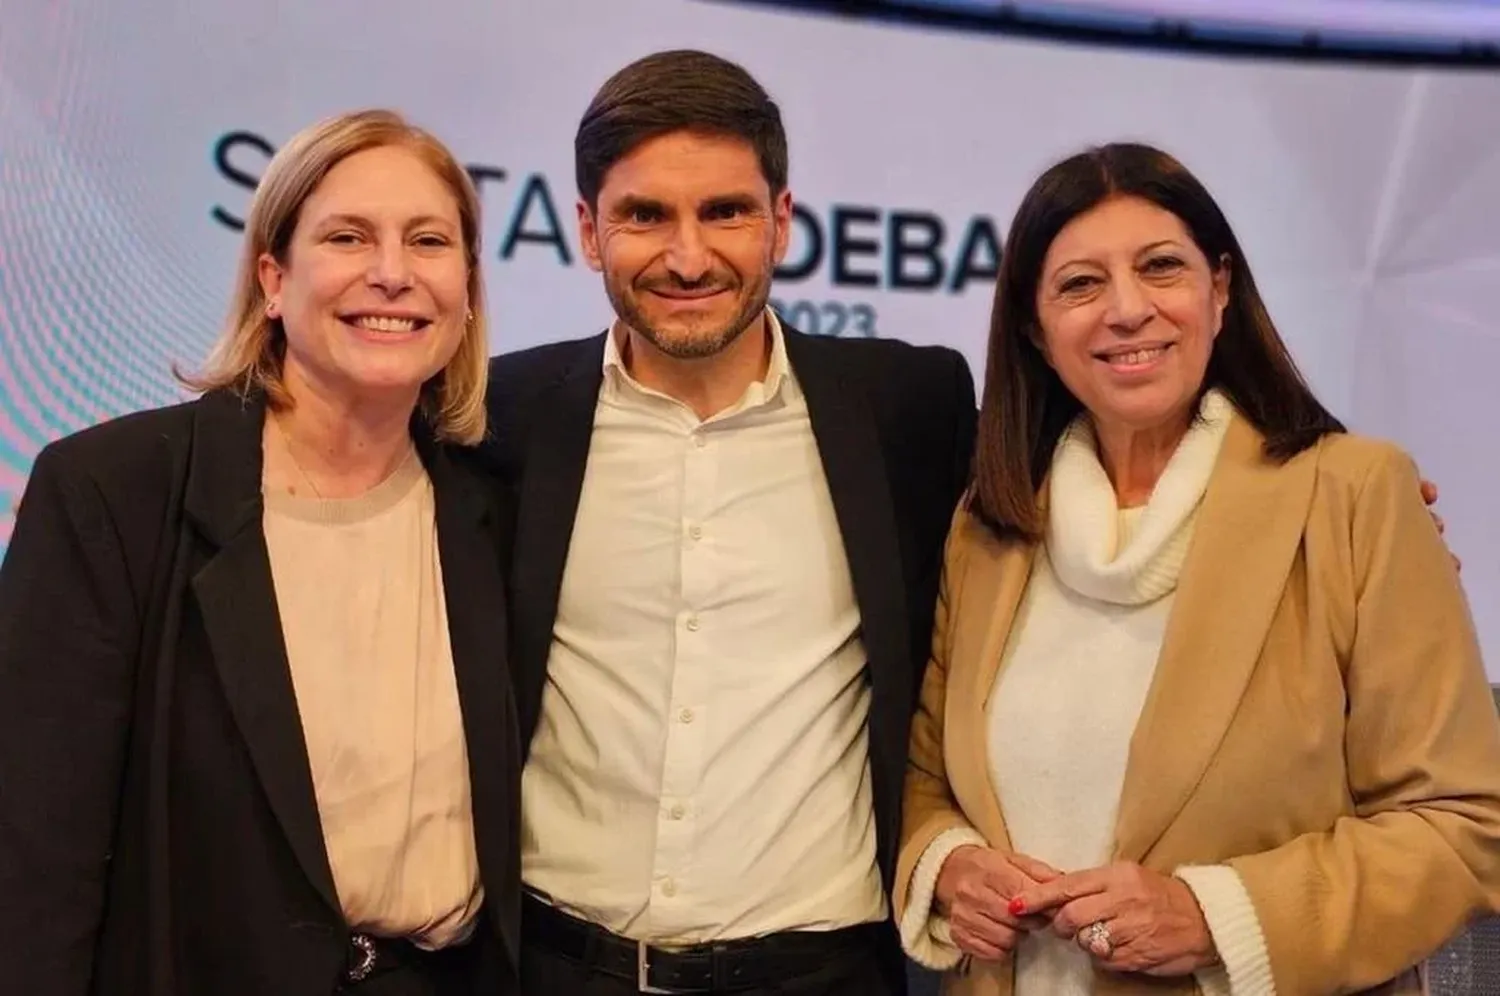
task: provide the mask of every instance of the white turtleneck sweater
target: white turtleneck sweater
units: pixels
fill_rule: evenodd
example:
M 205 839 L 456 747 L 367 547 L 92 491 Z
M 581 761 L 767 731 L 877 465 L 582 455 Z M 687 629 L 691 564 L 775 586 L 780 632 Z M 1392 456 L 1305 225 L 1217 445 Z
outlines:
M 1090 423 L 1082 418 L 1060 439 L 1051 467 L 1048 535 L 1036 559 L 1005 649 L 988 713 L 989 766 L 1014 849 L 1067 872 L 1109 864 L 1130 742 L 1152 680 L 1196 516 L 1233 410 L 1224 396 L 1211 391 L 1143 507 L 1121 509 L 1102 465 Z M 1274 996 L 1268 956 L 1251 900 L 1237 874 L 1226 865 L 1177 869 L 1200 903 L 1223 964 L 1197 974 L 1206 993 L 1239 996 Z M 932 910 L 932 890 L 944 859 L 959 846 L 986 842 L 972 829 L 941 834 L 928 848 L 914 873 L 910 900 L 900 925 L 904 946 L 915 961 L 940 970 L 954 967 L 960 955 L 948 939 L 947 924 Z M 1086 996 L 1094 990 L 1091 958 L 1075 943 L 1042 930 L 1023 937 L 1016 951 L 1016 996 Z

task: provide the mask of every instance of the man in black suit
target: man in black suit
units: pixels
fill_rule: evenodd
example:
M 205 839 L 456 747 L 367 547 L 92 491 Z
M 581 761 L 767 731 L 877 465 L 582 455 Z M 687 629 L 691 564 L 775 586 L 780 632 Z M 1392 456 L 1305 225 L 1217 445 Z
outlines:
M 783 325 L 767 306 L 773 269 L 786 253 L 791 217 L 786 141 L 777 106 L 741 67 L 701 52 L 666 52 L 635 62 L 604 83 L 582 119 L 575 142 L 582 255 L 602 276 L 619 320 L 606 333 L 498 357 L 491 365 L 489 457 L 519 491 L 513 564 L 513 648 L 523 740 L 531 742 L 523 792 L 523 986 L 528 994 L 674 992 L 905 993 L 905 970 L 887 900 L 896 848 L 910 714 L 927 653 L 944 536 L 967 475 L 976 413 L 971 374 L 956 351 L 890 341 L 815 339 Z

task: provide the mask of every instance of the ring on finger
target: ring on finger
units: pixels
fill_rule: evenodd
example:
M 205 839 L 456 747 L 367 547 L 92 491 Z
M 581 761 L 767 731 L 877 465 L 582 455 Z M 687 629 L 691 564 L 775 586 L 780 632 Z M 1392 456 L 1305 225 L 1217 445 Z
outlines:
M 1109 957 L 1113 949 L 1113 944 L 1109 927 L 1104 921 L 1096 921 L 1087 925 L 1076 935 L 1078 943 L 1093 955 L 1101 959 Z

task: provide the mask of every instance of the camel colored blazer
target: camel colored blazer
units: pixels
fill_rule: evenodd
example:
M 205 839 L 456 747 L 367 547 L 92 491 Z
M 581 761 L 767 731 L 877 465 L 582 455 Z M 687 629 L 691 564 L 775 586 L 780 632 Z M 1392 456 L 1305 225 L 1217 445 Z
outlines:
M 1115 835 L 1114 858 L 1169 873 L 1182 865 L 1228 863 L 1243 877 L 1264 932 L 1278 996 L 1356 992 L 1421 992 L 1416 966 L 1476 914 L 1500 908 L 1500 727 L 1455 567 L 1420 499 L 1416 471 L 1399 449 L 1367 439 L 1336 434 L 1280 466 L 1262 457 L 1260 434 L 1238 416 L 1231 424 L 1204 498 L 1151 688 L 1131 743 Z M 912 873 L 926 846 L 943 830 L 971 826 L 998 850 L 1012 846 L 987 762 L 986 709 L 1036 547 L 997 539 L 962 509 L 950 532 L 932 654 L 914 721 L 895 897 L 898 913 L 905 910 Z M 968 996 L 1010 996 L 1014 971 L 1009 960 L 949 974 L 943 992 Z M 1197 992 L 1191 977 L 1167 981 L 1100 972 L 1095 992 L 1109 996 Z

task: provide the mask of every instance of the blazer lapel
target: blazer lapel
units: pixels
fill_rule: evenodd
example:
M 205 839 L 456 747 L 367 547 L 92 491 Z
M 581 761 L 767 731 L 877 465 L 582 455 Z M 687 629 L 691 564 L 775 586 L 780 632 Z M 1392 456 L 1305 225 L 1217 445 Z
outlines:
M 532 428 L 526 441 L 512 563 L 514 666 L 523 753 L 529 753 L 529 744 L 539 716 L 548 659 L 563 574 L 584 479 L 602 374 L 604 336 L 590 339 L 576 361 L 556 384 L 541 391 L 531 415 Z
M 268 800 L 304 873 L 333 911 L 341 910 L 326 852 L 302 727 L 286 654 L 261 519 L 263 506 L 261 495 L 263 403 L 258 397 L 245 401 L 226 393 L 203 398 L 196 419 L 194 453 L 189 470 L 185 510 L 217 551 L 193 577 L 192 586 L 226 697 Z
M 1173 821 L 1197 785 L 1232 720 L 1253 671 L 1300 544 L 1316 478 L 1316 453 L 1306 453 L 1280 466 L 1262 456 L 1263 437 L 1238 414 L 1232 419 L 1199 513 L 1194 537 L 1184 564 L 1153 682 L 1131 743 L 1116 829 L 1116 859 L 1141 862 Z
M 887 468 L 875 418 L 860 390 L 844 380 L 816 341 L 789 328 L 783 328 L 788 358 L 804 396 L 842 539 L 856 597 L 872 683 L 870 746 L 877 809 L 884 817 L 879 840 L 882 868 L 893 867 L 897 812 L 915 684 L 901 554 Z
M 949 626 L 954 626 L 949 669 L 947 756 L 955 761 L 949 775 L 966 812 L 993 847 L 1007 851 L 1011 846 L 997 789 L 990 775 L 987 710 L 1002 666 L 1005 647 L 1027 584 L 1036 550 L 1035 545 L 1017 541 L 998 541 L 971 519 L 964 527 L 972 531 L 974 547 L 964 561 L 958 605 L 950 608 Z
M 519 813 L 512 799 L 517 795 L 520 761 L 515 704 L 508 681 L 506 611 L 499 541 L 485 542 L 492 537 L 490 505 L 478 481 L 467 476 L 448 453 L 419 436 L 419 445 L 434 488 L 439 553 L 442 569 L 450 644 L 466 742 L 478 858 L 491 903 L 514 902 L 496 924 L 512 957 L 519 958 L 519 879 L 512 853 L 519 845 Z

